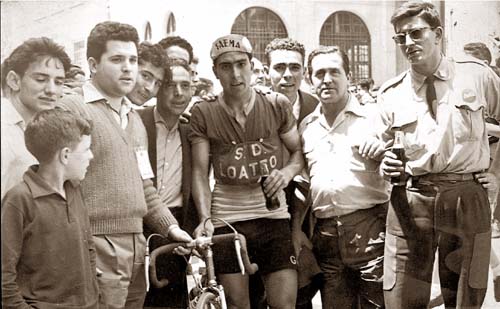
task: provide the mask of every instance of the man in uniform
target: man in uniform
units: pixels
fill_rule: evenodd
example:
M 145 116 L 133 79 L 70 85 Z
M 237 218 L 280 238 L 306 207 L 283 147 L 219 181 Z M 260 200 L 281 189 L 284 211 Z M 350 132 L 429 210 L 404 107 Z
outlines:
M 439 247 L 439 272 L 442 293 L 446 307 L 479 308 L 485 298 L 490 252 L 490 208 L 487 195 L 476 174 L 489 168 L 489 148 L 484 114 L 500 119 L 500 79 L 484 65 L 474 61 L 454 61 L 447 58 L 441 53 L 440 43 L 443 37 L 439 14 L 433 4 L 425 2 L 407 2 L 397 9 L 391 18 L 396 34 L 393 38 L 411 65 L 409 70 L 389 81 L 381 88 L 378 100 L 381 107 L 384 126 L 382 137 L 389 145 L 394 141 L 395 131 L 403 131 L 405 158 L 400 160 L 391 150 L 386 152 L 382 164 L 382 171 L 386 177 L 408 176 L 407 186 L 394 186 L 388 213 L 384 268 L 385 303 L 388 308 L 426 308 L 429 299 L 435 250 Z
M 291 239 L 289 216 L 283 190 L 291 180 L 303 167 L 299 136 L 290 105 L 285 96 L 275 93 L 264 96 L 250 87 L 252 47 L 246 37 L 233 34 L 218 38 L 213 44 L 211 51 L 214 73 L 224 89 L 215 102 L 202 102 L 194 106 L 192 114 L 190 139 L 192 147 L 193 165 L 193 196 L 201 222 L 193 235 L 198 236 L 204 233 L 211 235 L 216 227 L 215 234 L 229 233 L 230 229 L 216 219 L 224 219 L 247 237 L 248 250 L 251 260 L 258 264 L 264 280 L 268 304 L 273 308 L 294 308 L 297 286 L 296 260 Z M 214 246 L 214 260 L 220 282 L 224 286 L 229 307 L 248 308 L 249 302 L 248 275 L 241 276 L 234 254 L 234 247 Z M 209 161 L 213 165 L 216 184 L 211 193 L 208 180 Z M 277 200 L 276 208 L 266 208 L 266 197 Z M 282 153 L 285 147 L 291 155 L 289 161 L 283 162 Z M 261 185 L 259 181 L 263 175 L 268 177 Z

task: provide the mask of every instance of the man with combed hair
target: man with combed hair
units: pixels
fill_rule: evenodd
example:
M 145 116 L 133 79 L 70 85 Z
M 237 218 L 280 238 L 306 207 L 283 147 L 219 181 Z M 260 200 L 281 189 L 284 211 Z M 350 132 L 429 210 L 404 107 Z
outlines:
M 300 90 L 300 87 L 304 77 L 305 71 L 305 47 L 299 42 L 290 38 L 277 38 L 270 42 L 266 47 L 265 51 L 269 67 L 269 75 L 271 82 L 272 89 L 277 92 L 284 94 L 289 100 L 292 105 L 293 113 L 299 125 L 303 118 L 313 111 L 316 107 L 318 103 L 317 99 L 311 95 Z
M 168 59 L 163 50 L 159 44 L 152 44 L 148 42 L 143 42 L 139 45 L 138 52 L 138 73 L 136 83 L 132 91 L 126 96 L 130 101 L 137 106 L 141 106 L 151 99 L 156 96 L 164 79 L 169 80 Z
M 184 60 L 189 66 L 193 61 L 194 57 L 192 45 L 185 39 L 181 37 L 177 36 L 170 36 L 165 38 L 157 43 L 163 48 L 170 60 L 174 61 L 175 60 Z
M 321 297 L 323 308 L 351 308 L 359 306 L 362 308 L 384 308 L 382 281 L 382 271 L 384 251 L 385 216 L 389 197 L 387 183 L 379 173 L 380 162 L 385 146 L 377 137 L 377 130 L 380 119 L 376 106 L 372 104 L 363 105 L 348 90 L 350 76 L 348 55 L 334 46 L 318 48 L 310 53 L 308 60 L 308 77 L 321 104 L 308 116 L 302 122 L 299 129 L 302 141 L 304 155 L 310 180 L 310 195 L 313 215 L 316 219 L 312 241 L 314 252 L 324 275 Z
M 97 267 L 101 273 L 99 280 L 102 307 L 111 308 L 142 308 L 146 292 L 146 286 L 144 270 L 145 240 L 143 233 L 143 223 L 151 227 L 154 231 L 172 239 L 182 241 L 190 241 L 191 237 L 187 233 L 180 229 L 176 220 L 159 198 L 151 180 L 154 176 L 148 157 L 147 134 L 141 119 L 126 97 L 134 88 L 138 67 L 137 47 L 138 43 L 138 35 L 135 28 L 127 24 L 108 21 L 97 24 L 92 30 L 87 40 L 87 56 L 92 78 L 83 87 L 83 96 L 74 95 L 63 97 L 62 102 L 65 107 L 83 114 L 92 121 L 92 151 L 95 156 L 89 167 L 87 176 L 82 183 L 82 190 L 89 212 L 90 222 L 97 253 Z
M 9 189 L 22 180 L 22 176 L 29 166 L 38 162 L 28 151 L 24 143 L 24 131 L 27 124 L 37 112 L 55 107 L 63 93 L 63 88 L 66 71 L 70 68 L 71 62 L 63 47 L 48 38 L 43 37 L 29 39 L 16 48 L 3 62 L 1 68 L 1 85 L 2 89 L 1 108 L 1 199 Z
M 252 47 L 247 38 L 241 35 L 231 34 L 218 39 L 213 43 L 211 51 L 214 73 L 221 83 L 223 91 L 214 102 L 202 102 L 194 106 L 191 121 L 190 141 L 192 146 L 193 196 L 199 215 L 200 223 L 193 235 L 209 234 L 221 234 L 228 233 L 228 228 L 219 219 L 226 220 L 247 237 L 248 252 L 252 261 L 258 264 L 265 283 L 268 305 L 273 308 L 294 308 L 295 304 L 297 284 L 296 260 L 292 243 L 284 189 L 290 181 L 304 167 L 296 123 L 291 111 L 291 107 L 286 97 L 276 93 L 265 95 L 258 93 L 250 86 Z M 228 244 L 214 246 L 214 261 L 219 280 L 224 287 L 229 308 L 249 308 L 248 275 L 241 275 L 233 248 Z M 208 173 L 211 162 L 213 166 L 216 183 L 212 192 L 210 191 Z M 266 208 L 266 197 L 275 200 L 275 208 Z M 285 147 L 291 155 L 288 161 L 284 162 L 282 154 Z M 261 185 L 262 176 L 268 177 Z
M 156 106 L 143 109 L 139 112 L 148 133 L 149 159 L 155 175 L 153 182 L 162 201 L 168 207 L 183 229 L 190 232 L 195 228 L 198 222 L 191 195 L 191 148 L 187 137 L 189 130 L 189 125 L 178 120 L 180 116 L 186 108 L 191 98 L 191 78 L 190 67 L 183 62 L 177 61 L 168 68 L 171 77 L 165 80 L 158 93 Z M 181 256 L 164 256 L 157 260 L 157 273 L 160 278 L 166 277 L 169 281 L 168 285 L 161 289 L 151 288 L 147 296 L 145 306 L 147 307 L 188 308 L 188 296 L 186 276 L 186 259 Z M 170 241 L 152 237 L 150 245 L 150 251 Z M 145 227 L 146 237 L 152 233 L 151 229 Z
M 481 172 L 489 168 L 490 158 L 484 115 L 500 120 L 500 79 L 484 64 L 472 60 L 457 61 L 446 58 L 442 53 L 440 44 L 444 33 L 439 14 L 433 4 L 426 2 L 406 2 L 393 13 L 391 20 L 396 33 L 393 38 L 410 64 L 410 69 L 385 83 L 379 91 L 378 104 L 381 108 L 383 125 L 382 138 L 389 145 L 394 142 L 396 131 L 404 133 L 404 158 L 399 159 L 393 151 L 386 151 L 382 164 L 382 171 L 386 177 L 401 177 L 407 180 L 406 185 L 393 187 L 387 221 L 384 262 L 384 279 L 385 303 L 387 308 L 425 308 L 429 300 L 434 259 L 437 247 L 441 289 L 446 308 L 481 308 L 486 293 L 491 240 L 490 227 L 491 213 L 487 194 L 482 185 L 488 179 Z
M 301 90 L 300 87 L 304 77 L 305 71 L 305 47 L 299 42 L 290 38 L 276 38 L 267 45 L 265 51 L 267 60 L 269 64 L 269 75 L 272 90 L 280 93 L 286 96 L 292 105 L 292 110 L 293 114 L 297 120 L 297 125 L 317 107 L 318 101 L 315 97 Z M 304 252 L 311 253 L 309 260 L 304 259 L 299 265 L 299 287 L 296 308 L 312 308 L 311 300 L 318 290 L 320 278 L 316 276 L 320 270 L 310 250 L 312 245 L 307 236 L 310 236 L 311 225 L 310 212 L 307 212 L 305 222 L 302 227 L 292 228 L 292 233 L 299 234 L 292 238 L 296 242 L 294 246 L 296 250 L 296 254 L 300 257 L 299 252 L 304 254 Z M 308 196 L 309 184 L 300 178 L 296 181 L 292 181 L 286 189 L 287 197 L 293 219 L 299 219 L 293 212 L 305 207 L 305 198 Z M 302 233 L 303 229 L 307 234 Z

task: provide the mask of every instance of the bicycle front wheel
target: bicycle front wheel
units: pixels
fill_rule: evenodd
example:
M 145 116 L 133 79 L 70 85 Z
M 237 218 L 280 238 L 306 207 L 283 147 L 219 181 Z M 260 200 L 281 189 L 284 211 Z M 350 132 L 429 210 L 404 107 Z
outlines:
M 223 307 L 221 301 L 219 297 L 213 293 L 208 291 L 204 291 L 199 297 L 196 305 L 196 309 L 223 309 Z

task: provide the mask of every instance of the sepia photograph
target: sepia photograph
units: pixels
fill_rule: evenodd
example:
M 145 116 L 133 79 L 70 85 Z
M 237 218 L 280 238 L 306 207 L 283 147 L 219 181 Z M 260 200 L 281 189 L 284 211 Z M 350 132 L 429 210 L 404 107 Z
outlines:
M 155 309 L 391 309 L 500 308 L 500 150 L 500 1 L 450 0 L 210 0 L 0 0 L 1 118 L 1 222 L 2 308 Z

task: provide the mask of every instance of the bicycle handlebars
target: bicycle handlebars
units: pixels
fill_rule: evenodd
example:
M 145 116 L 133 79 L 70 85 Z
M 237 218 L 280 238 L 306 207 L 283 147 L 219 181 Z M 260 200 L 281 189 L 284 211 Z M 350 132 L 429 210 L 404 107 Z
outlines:
M 258 269 L 257 264 L 251 263 L 248 256 L 246 239 L 243 234 L 231 233 L 230 234 L 216 235 L 209 237 L 200 237 L 188 243 L 180 242 L 166 244 L 155 249 L 151 253 L 149 259 L 149 269 L 150 279 L 153 285 L 158 288 L 165 287 L 169 283 L 168 279 L 158 280 L 156 270 L 156 259 L 161 255 L 171 255 L 174 249 L 180 246 L 187 248 L 197 248 L 204 249 L 214 244 L 226 242 L 231 240 L 234 241 L 239 265 L 243 275 L 245 271 L 250 274 L 254 274 Z

